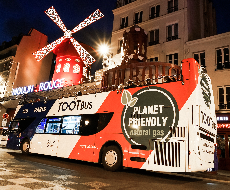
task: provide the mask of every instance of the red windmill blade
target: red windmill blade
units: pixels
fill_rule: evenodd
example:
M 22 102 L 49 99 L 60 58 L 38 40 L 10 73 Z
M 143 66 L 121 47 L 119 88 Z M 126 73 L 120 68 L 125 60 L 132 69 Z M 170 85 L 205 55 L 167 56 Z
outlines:
M 96 61 L 72 36 L 72 34 L 75 33 L 85 27 L 89 25 L 98 20 L 104 16 L 100 11 L 99 9 L 98 9 L 87 18 L 83 21 L 71 31 L 67 29 L 63 22 L 56 11 L 53 6 L 48 9 L 45 12 L 62 30 L 64 32 L 64 36 L 55 41 L 39 50 L 33 54 L 36 60 L 39 61 L 45 56 L 52 51 L 57 47 L 57 45 L 61 44 L 65 39 L 69 38 L 70 40 L 73 44 L 76 50 L 80 56 L 83 61 L 85 65 L 91 64 Z

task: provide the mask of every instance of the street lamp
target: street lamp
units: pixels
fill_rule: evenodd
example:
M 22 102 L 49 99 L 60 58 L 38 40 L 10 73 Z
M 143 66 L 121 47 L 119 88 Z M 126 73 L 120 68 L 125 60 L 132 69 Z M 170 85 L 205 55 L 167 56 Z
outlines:
M 110 49 L 108 44 L 102 43 L 104 44 L 100 44 L 98 50 L 101 55 L 103 55 L 103 59 L 102 63 L 103 67 L 103 70 L 107 70 L 107 69 L 109 66 L 109 59 L 111 55 L 109 51 Z
M 107 56 L 107 55 L 109 52 L 109 46 L 106 44 L 100 44 L 99 46 L 99 50 L 100 54 L 104 55 L 102 56 Z

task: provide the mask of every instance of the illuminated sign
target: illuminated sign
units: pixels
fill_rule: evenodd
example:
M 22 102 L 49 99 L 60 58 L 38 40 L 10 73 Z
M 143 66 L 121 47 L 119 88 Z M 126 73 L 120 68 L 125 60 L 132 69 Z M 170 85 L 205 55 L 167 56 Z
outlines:
M 58 88 L 60 88 L 64 86 L 64 80 L 66 79 L 62 78 L 64 79 L 58 79 L 54 81 L 44 82 L 46 83 L 40 83 L 39 87 L 39 91 L 44 91 L 53 89 Z
M 39 91 L 44 91 L 53 89 L 60 88 L 64 86 L 64 80 L 65 80 L 63 77 L 62 79 L 58 79 L 54 81 L 44 82 L 46 83 L 40 83 L 39 87 Z M 20 87 L 19 87 L 15 89 L 13 89 L 12 94 L 13 95 L 21 95 L 30 93 L 34 91 L 34 85 L 28 85 L 30 86 Z
M 30 86 L 20 87 L 19 87 L 15 89 L 13 89 L 12 94 L 13 95 L 20 95 L 29 93 L 34 91 L 34 85 L 28 85 Z

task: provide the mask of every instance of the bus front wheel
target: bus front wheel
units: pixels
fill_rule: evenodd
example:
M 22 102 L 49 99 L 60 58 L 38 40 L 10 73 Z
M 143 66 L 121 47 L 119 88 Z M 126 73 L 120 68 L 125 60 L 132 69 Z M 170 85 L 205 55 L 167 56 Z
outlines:
M 120 149 L 116 146 L 109 146 L 105 148 L 102 155 L 102 162 L 105 169 L 109 171 L 116 171 L 120 169 L 121 169 L 122 163 L 122 157 Z
M 21 149 L 23 154 L 28 154 L 29 153 L 30 143 L 28 139 L 27 139 L 23 141 Z

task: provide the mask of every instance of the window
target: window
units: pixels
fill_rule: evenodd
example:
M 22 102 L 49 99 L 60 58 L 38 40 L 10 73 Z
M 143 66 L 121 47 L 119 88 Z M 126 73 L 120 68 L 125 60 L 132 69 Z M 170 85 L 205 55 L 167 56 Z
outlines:
M 96 114 L 85 114 L 81 116 L 80 129 L 80 135 L 85 136 L 92 135 L 102 130 L 107 126 L 111 119 L 113 115 L 113 113 L 100 113 Z
M 194 58 L 201 66 L 205 67 L 205 52 L 197 52 L 199 53 L 194 53 Z
M 143 11 L 141 11 L 136 13 L 135 12 L 134 19 L 134 24 L 137 24 L 142 22 Z
M 39 124 L 36 129 L 36 133 L 44 133 L 46 124 L 47 118 L 46 118 L 42 119 L 42 120 Z
M 170 54 L 166 56 L 167 63 L 171 63 L 177 65 L 178 65 L 178 53 L 174 53 L 176 54 Z
M 61 64 L 59 63 L 57 66 L 56 73 L 59 73 L 61 68 Z
M 217 69 L 230 68 L 229 57 L 229 47 L 224 47 L 222 48 L 216 49 L 216 61 Z
M 160 5 L 156 5 L 158 6 L 154 6 L 150 8 L 150 13 L 149 18 L 152 19 L 160 16 Z
M 178 11 L 178 0 L 169 0 L 168 3 L 168 13 L 172 13 L 173 12 Z
M 9 129 L 9 131 L 15 131 L 19 133 L 23 132 L 34 120 L 36 118 L 28 118 L 24 119 L 21 119 L 10 122 Z
M 108 124 L 113 116 L 113 111 L 108 113 L 86 114 L 82 115 L 70 116 L 57 117 L 47 118 L 43 118 L 39 124 L 36 129 L 36 133 L 50 134 L 71 135 L 79 135 L 86 136 L 95 134 L 100 131 L 104 129 Z M 20 121 L 14 121 L 11 125 L 13 129 L 18 130 L 19 122 Z M 28 119 L 31 120 L 31 118 Z
M 61 132 L 61 134 L 79 134 L 79 130 L 80 126 L 81 116 L 65 116 L 67 117 L 63 117 L 63 122 Z
M 157 30 L 153 30 L 149 32 L 150 39 L 149 44 L 149 46 L 158 44 L 159 42 L 159 29 L 155 29 Z
M 176 24 L 168 25 L 167 28 L 167 41 L 170 41 L 178 39 L 178 23 L 174 23 Z
M 121 22 L 120 29 L 122 29 L 128 26 L 128 16 L 126 17 L 121 18 Z
M 118 40 L 118 48 L 117 52 L 118 54 L 121 53 L 121 49 L 123 44 L 123 40 Z
M 219 102 L 219 109 L 230 109 L 230 86 L 226 87 L 219 87 L 218 92 L 219 97 L 218 95 Z
M 150 57 L 149 62 L 155 62 L 159 61 L 158 57 L 153 57 L 155 58 L 151 58 Z
M 80 71 L 80 66 L 77 64 L 76 63 L 73 67 L 73 73 L 78 73 L 79 75 Z
M 69 72 L 70 64 L 69 63 L 65 63 L 63 68 L 63 72 Z
M 56 118 L 52 118 L 48 119 L 48 122 L 46 128 L 45 133 L 53 133 L 58 134 L 60 131 L 61 126 L 61 122 L 62 118 L 60 117 Z

